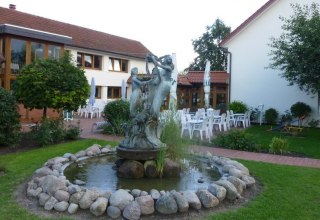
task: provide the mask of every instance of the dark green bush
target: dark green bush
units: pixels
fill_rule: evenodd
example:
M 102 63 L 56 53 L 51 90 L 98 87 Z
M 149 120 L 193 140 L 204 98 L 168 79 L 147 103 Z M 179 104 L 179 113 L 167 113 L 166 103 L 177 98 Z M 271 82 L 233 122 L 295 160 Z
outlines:
M 266 123 L 271 124 L 276 124 L 278 119 L 279 114 L 278 114 L 277 110 L 273 108 L 270 108 L 266 110 L 265 113 L 265 119 Z
M 40 146 L 49 145 L 49 144 L 58 143 L 64 140 L 65 136 L 64 126 L 63 124 L 63 120 L 59 119 L 55 120 L 43 119 L 40 124 L 32 128 L 32 133 L 35 140 Z
M 229 110 L 233 110 L 234 113 L 244 113 L 249 110 L 248 109 L 248 108 L 246 104 L 241 101 L 234 101 L 230 103 L 229 106 Z
M 291 122 L 293 118 L 291 113 L 287 110 L 286 109 L 285 113 L 280 116 L 280 121 L 283 123 L 289 123 L 290 125 L 290 121 Z
M 226 133 L 219 133 L 216 138 L 213 142 L 216 145 L 220 147 L 231 149 L 249 151 L 257 151 L 259 148 L 259 146 L 255 144 L 254 140 L 252 135 L 250 134 L 245 133 L 245 131 L 235 130 L 231 130 L 230 132 Z
M 67 129 L 65 131 L 65 139 L 70 140 L 75 140 L 79 138 L 80 136 L 81 131 L 79 125 L 75 126 L 76 125 L 69 125 Z
M 18 112 L 18 107 L 15 98 L 3 88 L 0 88 L 0 145 L 3 145 L 14 146 L 19 142 L 20 138 L 20 122 L 19 120 L 20 116 Z
M 126 123 L 129 121 L 130 117 L 130 105 L 128 101 L 120 100 L 116 100 L 111 102 L 110 102 L 105 106 L 104 111 L 104 116 L 105 120 L 109 122 L 113 128 L 114 134 L 119 135 L 123 135 L 124 133 L 123 129 L 121 125 L 121 124 Z

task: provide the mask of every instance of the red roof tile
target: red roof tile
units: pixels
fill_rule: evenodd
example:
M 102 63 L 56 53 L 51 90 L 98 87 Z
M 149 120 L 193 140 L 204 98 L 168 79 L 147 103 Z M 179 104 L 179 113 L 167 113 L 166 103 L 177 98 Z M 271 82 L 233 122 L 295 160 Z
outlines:
M 239 33 L 246 27 L 255 19 L 259 16 L 268 8 L 275 2 L 279 0 L 270 0 L 267 2 L 261 7 L 253 14 L 240 25 L 225 38 L 220 44 L 222 47 L 235 36 Z
M 224 83 L 228 84 L 229 76 L 226 71 L 210 71 L 211 81 L 211 83 Z M 187 75 L 188 79 L 191 84 L 196 83 L 203 83 L 204 73 L 204 71 L 189 71 Z
M 0 24 L 9 24 L 33 29 L 57 34 L 64 35 L 72 37 L 72 42 L 71 46 L 107 52 L 125 55 L 131 57 L 144 58 L 146 54 L 150 52 L 145 46 L 138 41 L 133 40 L 109 34 L 78 26 L 49 19 L 38 16 L 33 15 L 22 12 L 16 10 L 0 7 Z

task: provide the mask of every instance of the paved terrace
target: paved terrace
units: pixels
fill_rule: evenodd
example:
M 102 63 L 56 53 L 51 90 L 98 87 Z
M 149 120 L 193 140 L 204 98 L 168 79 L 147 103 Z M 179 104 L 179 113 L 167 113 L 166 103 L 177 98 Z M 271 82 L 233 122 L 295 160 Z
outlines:
M 254 161 L 271 163 L 276 164 L 280 164 L 307 167 L 320 168 L 320 160 L 318 159 L 305 158 L 301 157 L 297 157 L 283 156 L 270 154 L 249 152 L 233 150 L 213 147 L 209 147 L 194 145 L 192 149 L 196 152 L 205 152 L 207 151 L 214 155 L 221 156 L 238 159 L 250 160 Z M 103 118 L 83 119 L 85 118 L 76 118 L 70 122 L 65 122 L 75 124 L 80 123 L 80 128 L 82 129 L 81 138 L 90 138 L 106 140 L 113 141 L 118 141 L 122 140 L 122 137 L 109 135 L 105 135 L 94 132 L 92 132 L 92 127 L 94 123 L 99 121 L 103 121 Z

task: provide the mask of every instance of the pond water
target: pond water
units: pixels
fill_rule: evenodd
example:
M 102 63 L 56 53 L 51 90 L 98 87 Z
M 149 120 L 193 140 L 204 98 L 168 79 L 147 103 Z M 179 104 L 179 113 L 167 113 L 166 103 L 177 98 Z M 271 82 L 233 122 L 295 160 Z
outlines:
M 112 155 L 104 156 L 90 158 L 79 161 L 79 162 L 70 164 L 64 171 L 64 175 L 73 183 L 77 179 L 85 182 L 84 188 L 92 188 L 94 187 L 104 191 L 109 191 L 113 192 L 119 189 L 138 189 L 148 191 L 152 189 L 164 190 L 168 191 L 173 190 L 181 191 L 186 190 L 196 190 L 202 186 L 206 186 L 211 182 L 220 179 L 221 176 L 218 170 L 214 167 L 208 167 L 205 162 L 193 159 L 194 160 L 184 160 L 183 167 L 180 177 L 172 178 L 154 178 L 126 179 L 117 177 L 117 171 L 114 169 L 115 163 L 119 158 Z M 199 183 L 199 179 L 203 180 L 204 183 Z

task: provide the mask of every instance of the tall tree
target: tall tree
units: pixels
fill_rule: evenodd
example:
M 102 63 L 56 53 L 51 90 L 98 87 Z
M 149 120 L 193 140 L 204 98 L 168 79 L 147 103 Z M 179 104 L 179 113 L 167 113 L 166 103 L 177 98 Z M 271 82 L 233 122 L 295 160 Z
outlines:
M 310 5 L 299 6 L 299 4 L 291 5 L 294 12 L 289 18 L 281 17 L 279 18 L 285 23 L 281 26 L 284 32 L 278 38 L 272 37 L 270 45 L 272 49 L 269 54 L 271 57 L 271 64 L 268 66 L 273 69 L 277 69 L 281 70 L 280 75 L 288 80 L 290 85 L 298 85 L 301 90 L 309 93 L 315 94 L 320 92 L 320 31 L 319 33 L 320 21 L 319 4 L 313 3 Z
M 211 64 L 211 70 L 225 70 L 225 65 L 227 61 L 227 57 L 224 51 L 219 48 L 219 44 L 229 33 L 230 35 L 231 28 L 226 26 L 220 19 L 216 19 L 212 26 L 206 26 L 206 32 L 202 36 L 197 39 L 192 40 L 194 50 L 198 55 L 186 70 L 204 70 L 205 68 L 207 58 Z
M 24 68 L 21 72 L 13 86 L 13 91 L 19 102 L 23 103 L 25 107 L 31 110 L 35 108 L 38 109 L 43 109 L 43 117 L 46 117 L 47 108 L 52 108 L 58 110 L 64 109 L 70 111 L 77 110 L 80 105 L 84 105 L 88 96 L 89 98 L 90 88 L 83 70 L 77 67 L 71 62 L 70 54 L 66 53 L 61 59 L 57 60 L 55 59 L 37 60 Z

